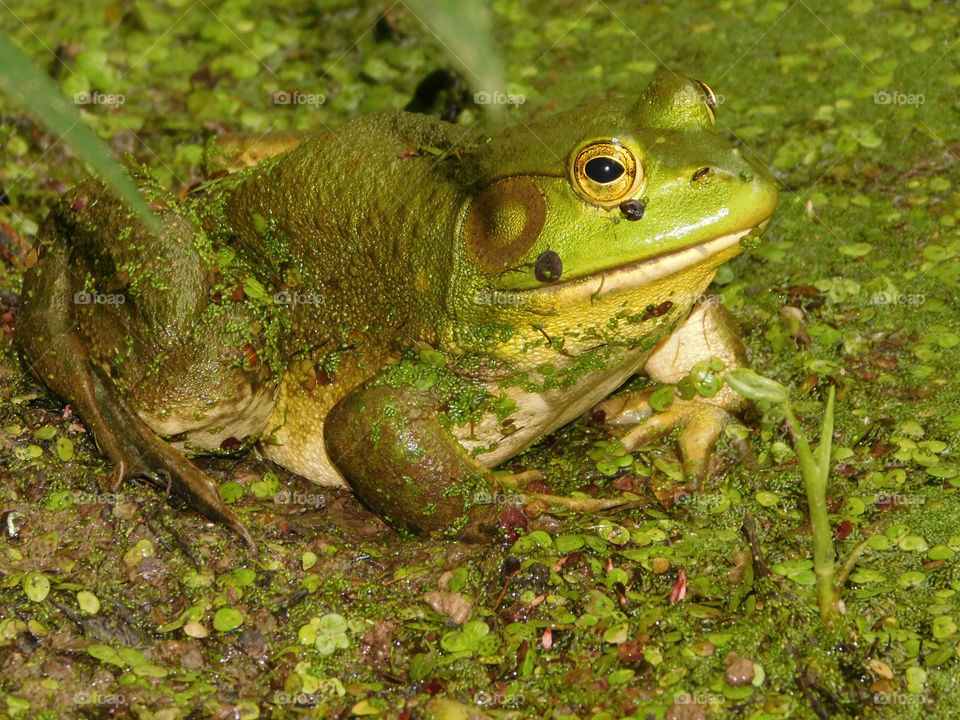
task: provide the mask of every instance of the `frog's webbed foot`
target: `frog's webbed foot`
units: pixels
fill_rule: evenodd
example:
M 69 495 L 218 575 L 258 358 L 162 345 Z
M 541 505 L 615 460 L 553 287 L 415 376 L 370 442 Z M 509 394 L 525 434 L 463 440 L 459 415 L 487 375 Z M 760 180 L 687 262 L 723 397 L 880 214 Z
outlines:
M 730 318 L 716 300 L 709 300 L 696 306 L 686 321 L 656 347 L 647 360 L 644 369 L 651 378 L 665 384 L 675 386 L 686 378 L 697 375 L 715 393 L 710 397 L 697 395 L 684 397 L 675 391 L 668 407 L 658 412 L 651 407 L 652 389 L 632 395 L 609 398 L 595 407 L 594 412 L 602 415 L 605 423 L 616 426 L 637 425 L 620 439 L 629 451 L 650 443 L 681 427 L 679 443 L 685 473 L 692 490 L 697 490 L 709 473 L 717 442 L 727 425 L 734 421 L 733 414 L 745 408 L 746 402 L 728 386 L 720 385 L 721 371 L 747 365 L 746 351 L 734 329 Z M 756 465 L 747 445 L 734 439 L 734 445 L 747 465 Z M 690 388 L 697 384 L 691 378 Z
M 628 453 L 652 443 L 668 434 L 678 427 L 682 428 L 678 440 L 684 471 L 692 491 L 698 490 L 709 473 L 717 443 L 726 426 L 734 421 L 732 414 L 720 407 L 693 399 L 675 398 L 669 408 L 660 412 L 654 411 L 650 404 L 651 390 L 632 395 L 622 396 L 607 399 L 594 408 L 594 413 L 602 413 L 606 424 L 617 426 L 636 425 L 620 438 Z

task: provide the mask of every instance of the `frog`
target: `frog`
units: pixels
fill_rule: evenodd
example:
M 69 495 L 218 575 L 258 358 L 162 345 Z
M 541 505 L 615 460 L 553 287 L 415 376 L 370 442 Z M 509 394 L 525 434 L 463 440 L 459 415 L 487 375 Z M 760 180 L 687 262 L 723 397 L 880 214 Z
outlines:
M 410 536 L 477 540 L 500 533 L 500 508 L 489 500 L 505 488 L 523 491 L 523 475 L 495 471 L 528 447 L 588 412 L 600 417 L 629 451 L 677 429 L 683 466 L 695 489 L 702 482 L 726 423 L 743 409 L 744 401 L 726 385 L 710 394 L 684 392 L 684 378 L 708 363 L 718 375 L 747 363 L 746 351 L 721 303 L 702 297 L 719 269 L 762 233 L 777 205 L 778 187 L 771 173 L 716 129 L 717 98 L 705 82 L 661 70 L 641 92 L 599 99 L 485 134 L 424 115 L 389 109 L 351 119 L 332 129 L 280 141 L 263 149 L 243 142 L 249 161 L 176 195 L 135 162 L 129 170 L 160 223 L 150 227 L 96 177 L 67 190 L 42 226 L 24 283 L 15 339 L 28 370 L 78 415 L 113 468 L 106 486 L 115 489 L 132 477 L 152 478 L 238 533 L 254 549 L 256 541 L 195 457 L 253 452 L 320 486 L 347 488 L 389 525 Z M 638 373 L 674 392 L 666 408 L 647 390 L 615 396 L 614 392 Z

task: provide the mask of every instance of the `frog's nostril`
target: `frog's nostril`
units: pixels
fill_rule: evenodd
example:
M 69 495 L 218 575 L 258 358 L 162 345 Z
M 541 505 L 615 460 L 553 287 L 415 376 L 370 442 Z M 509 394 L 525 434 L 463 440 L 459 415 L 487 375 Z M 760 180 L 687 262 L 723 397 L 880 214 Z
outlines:
M 555 251 L 547 250 L 539 255 L 534 264 L 535 277 L 541 282 L 555 282 L 560 279 L 562 272 L 562 261 L 559 255 Z
M 619 208 L 627 220 L 631 221 L 635 221 L 643 218 L 645 210 L 645 204 L 642 200 L 632 199 L 619 204 Z
M 691 182 L 696 182 L 700 180 L 710 174 L 712 170 L 710 167 L 702 167 L 694 172 L 691 178 Z

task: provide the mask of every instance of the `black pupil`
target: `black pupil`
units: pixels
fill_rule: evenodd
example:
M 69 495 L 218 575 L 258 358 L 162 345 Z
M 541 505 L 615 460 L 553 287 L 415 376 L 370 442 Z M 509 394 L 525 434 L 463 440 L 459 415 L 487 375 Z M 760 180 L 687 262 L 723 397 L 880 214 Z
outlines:
M 624 168 L 620 163 L 613 159 L 608 157 L 596 157 L 587 162 L 584 169 L 588 178 L 597 183 L 602 184 L 606 184 L 612 182 L 620 177 L 625 172 Z

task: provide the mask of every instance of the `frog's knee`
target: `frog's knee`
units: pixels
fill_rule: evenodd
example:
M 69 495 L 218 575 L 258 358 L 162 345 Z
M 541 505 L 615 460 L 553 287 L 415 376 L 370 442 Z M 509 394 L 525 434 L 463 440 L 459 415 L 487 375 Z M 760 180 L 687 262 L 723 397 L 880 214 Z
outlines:
M 490 493 L 489 471 L 468 455 L 455 439 L 437 420 L 430 395 L 408 387 L 361 386 L 335 405 L 324 422 L 324 437 L 328 455 L 366 506 L 395 528 L 417 534 L 464 537 L 493 532 L 495 527 L 495 507 L 473 503 L 474 498 Z

